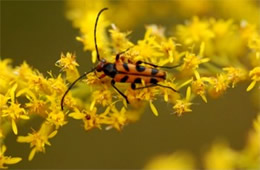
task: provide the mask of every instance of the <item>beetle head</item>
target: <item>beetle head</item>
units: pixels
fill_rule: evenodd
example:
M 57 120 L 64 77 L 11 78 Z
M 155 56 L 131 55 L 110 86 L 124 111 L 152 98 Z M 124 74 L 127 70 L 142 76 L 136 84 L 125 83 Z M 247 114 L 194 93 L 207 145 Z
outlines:
M 101 59 L 98 64 L 96 68 L 97 71 L 99 72 L 103 71 L 103 69 L 105 65 L 107 62 L 105 59 Z

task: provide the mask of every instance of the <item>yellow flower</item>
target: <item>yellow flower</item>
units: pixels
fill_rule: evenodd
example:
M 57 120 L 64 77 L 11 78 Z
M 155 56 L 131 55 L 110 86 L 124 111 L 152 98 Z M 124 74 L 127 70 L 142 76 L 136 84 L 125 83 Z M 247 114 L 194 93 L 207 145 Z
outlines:
M 174 37 L 173 39 L 172 37 L 167 40 L 162 41 L 159 45 L 159 49 L 163 51 L 165 55 L 165 57 L 166 57 L 168 58 L 164 60 L 165 63 L 160 63 L 160 65 L 165 65 L 166 63 L 167 62 L 171 63 L 180 64 L 177 62 L 179 62 L 181 55 L 177 52 L 176 47 L 176 46 L 180 45 L 175 42 L 174 41 Z
M 18 136 L 17 141 L 17 142 L 24 143 L 30 143 L 30 147 L 32 147 L 32 149 L 29 155 L 28 160 L 30 160 L 31 161 L 35 155 L 36 152 L 45 152 L 45 145 L 51 145 L 48 139 L 52 138 L 57 134 L 57 130 L 52 130 L 54 129 L 53 126 L 46 122 L 44 122 L 41 127 L 39 131 L 34 131 L 33 133 L 29 133 L 28 136 Z
M 34 74 L 30 77 L 29 76 L 28 84 L 27 88 L 28 88 L 33 91 L 34 91 L 39 94 L 43 93 L 44 94 L 50 95 L 52 93 L 50 88 L 48 80 L 45 78 L 44 77 L 41 73 L 37 72 L 38 73 Z
M 177 35 L 182 42 L 187 45 L 190 45 L 194 43 L 198 43 L 212 39 L 215 35 L 213 31 L 210 28 L 210 24 L 206 21 L 201 21 L 198 17 L 194 17 L 193 16 L 192 21 L 187 22 L 186 25 L 178 25 L 177 28 Z
M 248 138 L 246 146 L 240 153 L 240 156 L 238 162 L 237 160 L 238 166 L 238 167 L 252 169 L 259 169 L 260 167 L 260 142 L 259 144 L 260 138 L 260 113 L 258 113 L 253 123 L 253 128 L 250 132 L 248 136 Z
M 214 32 L 215 38 L 223 38 L 221 37 L 226 36 L 231 33 L 232 33 L 232 32 L 234 28 L 233 21 L 232 19 L 226 20 L 226 21 L 222 19 L 218 20 L 214 19 L 210 19 L 209 21 L 212 26 L 212 31 Z
M 176 92 L 174 92 L 170 89 L 166 88 L 161 88 L 161 92 L 164 97 L 164 101 L 166 102 L 170 101 L 172 104 L 178 97 L 179 99 L 180 94 Z M 179 90 L 173 81 L 175 80 L 173 79 L 169 80 L 171 81 L 167 81 L 167 80 L 159 84 L 163 84 L 162 85 L 170 87 L 174 89 Z
M 244 70 L 240 68 L 229 67 L 226 67 L 222 69 L 228 73 L 226 73 L 227 75 L 228 80 L 231 84 L 232 82 L 232 88 L 234 88 L 237 83 L 245 79 L 246 78 L 246 74 L 245 70 Z
M 79 66 L 75 59 L 76 59 L 76 55 L 71 53 L 67 52 L 65 56 L 62 52 L 61 55 L 60 61 L 59 59 L 56 63 L 56 66 L 60 67 L 62 71 L 66 71 L 68 70 L 72 71 L 73 70 L 78 66 Z
M 229 82 L 228 78 L 226 74 L 219 74 L 221 75 L 217 75 L 217 77 L 212 77 L 211 82 L 210 80 L 211 87 L 210 85 L 209 94 L 212 96 L 210 97 L 215 97 L 215 98 L 220 96 L 226 91 L 229 86 Z
M 117 53 L 119 53 L 126 50 L 130 47 L 133 46 L 133 43 L 129 41 L 127 37 L 131 32 L 129 31 L 125 33 L 119 31 L 119 29 L 113 24 L 111 29 L 109 31 L 111 35 L 112 41 L 112 45 L 116 52 Z
M 113 128 L 117 129 L 119 131 L 123 128 L 124 124 L 125 126 L 127 122 L 126 111 L 125 107 L 122 107 L 120 111 L 116 108 L 114 104 L 110 105 L 104 114 L 108 114 L 109 116 L 108 118 L 104 120 L 104 124 L 110 125 L 105 129 L 109 130 L 107 129 Z
M 1 60 L 1 57 L 0 60 L 0 93 L 4 93 L 8 90 L 10 86 L 10 82 L 14 79 L 15 76 L 13 74 L 9 74 L 12 73 L 12 70 L 10 65 L 12 60 L 8 59 Z
M 90 105 L 100 104 L 103 106 L 106 106 L 112 103 L 112 95 L 111 90 L 107 89 L 102 89 L 104 90 L 97 90 L 93 92 L 92 97 L 92 104 Z
M 77 66 L 79 66 L 77 62 L 76 61 L 76 55 L 68 52 L 68 54 L 67 52 L 65 56 L 62 52 L 61 56 L 60 61 L 59 59 L 56 63 L 56 66 L 60 67 L 62 71 L 65 71 L 67 75 L 66 76 L 67 80 L 71 82 L 73 82 L 75 79 L 75 77 L 79 77 L 79 72 L 78 74 Z
M 59 77 L 55 77 L 52 75 L 53 74 L 49 72 L 49 75 L 52 77 L 48 78 L 49 87 L 52 93 L 50 94 L 63 95 L 64 93 L 67 89 L 67 88 L 61 75 L 60 73 L 58 76 Z M 75 77 L 74 78 L 75 80 Z
M 15 164 L 21 161 L 23 159 L 19 157 L 15 157 L 5 156 L 4 154 L 6 150 L 6 146 L 4 145 L 2 145 L 0 149 L 0 167 L 1 169 L 5 169 L 8 168 L 3 165 L 6 164 Z
M 252 90 L 257 82 L 260 81 L 260 67 L 256 67 L 250 71 L 249 74 L 249 75 L 253 81 L 251 83 L 248 87 L 247 90 L 248 91 Z
M 153 24 L 145 26 L 147 32 L 152 35 L 155 36 L 157 42 L 163 42 L 164 39 L 165 41 L 165 27 L 160 26 Z
M 140 40 L 138 41 L 136 46 L 134 46 L 133 50 L 137 52 L 138 54 L 134 59 L 134 61 L 140 61 L 138 60 L 145 61 L 153 63 L 158 63 L 158 59 L 163 56 L 163 52 L 158 51 L 158 43 L 156 40 L 156 36 L 153 35 L 150 29 L 147 29 L 145 33 L 145 36 L 143 40 Z
M 214 145 L 211 150 L 207 152 L 205 157 L 204 164 L 204 165 L 206 169 L 234 169 L 237 167 L 235 166 L 237 162 L 238 153 L 231 149 L 224 143 L 218 143 Z
M 48 113 L 48 117 L 46 118 L 47 122 L 52 124 L 55 125 L 56 129 L 57 129 L 62 126 L 66 124 L 68 122 L 64 119 L 66 118 L 64 113 L 62 113 L 64 112 L 60 110 L 59 105 L 55 107 L 58 109 L 51 109 L 51 111 L 52 112 Z
M 10 96 L 11 100 L 8 107 L 3 109 L 2 112 L 1 117 L 8 117 L 10 120 L 12 124 L 12 129 L 15 135 L 16 134 L 17 136 L 18 132 L 18 131 L 16 123 L 19 119 L 25 119 L 25 120 L 29 119 L 28 113 L 24 110 L 26 109 L 19 107 L 22 105 L 18 103 L 17 104 L 15 93 L 16 93 L 17 85 L 16 83 L 9 91 Z
M 259 34 L 255 34 L 251 36 L 248 42 L 249 49 L 250 48 L 254 50 L 256 55 L 256 59 L 258 59 L 259 61 L 260 57 L 260 36 Z
M 82 80 L 85 82 L 86 82 L 87 85 L 99 85 L 103 82 L 106 80 L 104 80 L 105 78 L 102 79 L 102 80 L 98 78 L 98 77 L 97 73 L 91 73 L 87 75 L 87 79 Z
M 154 100 L 158 90 L 156 87 L 150 87 L 152 88 L 148 88 L 133 90 L 129 88 L 127 89 L 125 93 L 128 98 L 129 102 L 133 105 L 139 106 L 140 103 L 141 105 L 140 101 L 147 101 Z M 145 85 L 143 84 L 141 85 L 139 86 L 142 87 Z
M 204 102 L 207 103 L 206 92 L 207 86 L 209 86 L 205 83 L 208 83 L 210 80 L 210 78 L 204 77 L 201 78 L 198 72 L 196 71 L 194 72 L 196 80 L 193 80 L 192 83 L 192 90 L 195 94 L 200 95 Z
M 205 43 L 203 41 L 200 46 L 200 51 L 198 55 L 193 54 L 195 53 L 189 52 L 187 51 L 183 60 L 184 60 L 184 62 L 182 66 L 181 67 L 182 72 L 180 73 L 186 76 L 188 76 L 193 73 L 196 69 L 198 69 L 200 64 L 208 62 L 211 59 L 207 58 L 203 58 L 203 55 L 205 47 Z
M 103 120 L 104 116 L 102 115 L 100 115 L 95 112 L 97 112 L 97 108 L 95 107 L 91 110 L 89 107 L 87 110 L 83 110 L 81 111 L 75 107 L 74 112 L 73 112 L 69 114 L 69 117 L 71 117 L 75 119 L 82 119 L 84 123 L 84 127 L 86 131 L 93 129 L 93 128 L 97 128 L 101 129 L 102 118 Z
M 190 101 L 191 93 L 191 89 L 192 88 L 188 87 L 186 93 L 186 98 L 181 100 L 176 100 L 176 102 L 174 106 L 173 105 L 173 109 L 174 109 L 176 114 L 178 115 L 176 116 L 180 116 L 184 113 L 187 112 L 191 112 L 192 110 L 191 111 L 190 106 L 193 104 Z
M 84 47 L 84 50 L 88 50 L 92 51 L 92 62 L 95 63 L 97 58 L 96 55 L 94 40 L 94 26 L 96 19 L 96 18 L 98 11 L 104 7 L 102 4 L 101 6 L 97 6 L 83 10 L 80 13 L 82 14 L 80 19 L 76 27 L 80 28 L 81 36 L 76 37 L 77 40 L 83 43 Z M 106 19 L 106 14 L 104 13 L 99 19 L 99 21 L 97 31 L 97 41 L 98 43 L 100 56 L 106 56 L 110 55 L 110 49 L 108 48 L 109 44 L 108 41 L 108 37 L 106 33 L 106 28 L 108 25 L 108 23 Z M 90 4 L 84 6 L 85 2 L 83 2 L 83 6 L 86 7 L 90 7 L 92 3 L 88 3 Z

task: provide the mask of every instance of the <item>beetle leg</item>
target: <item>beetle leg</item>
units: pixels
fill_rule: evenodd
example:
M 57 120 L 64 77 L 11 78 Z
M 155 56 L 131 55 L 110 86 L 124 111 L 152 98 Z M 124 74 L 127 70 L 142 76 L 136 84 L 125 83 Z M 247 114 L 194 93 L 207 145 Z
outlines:
M 136 87 L 135 83 L 132 83 L 131 85 L 131 89 L 135 90 L 136 88 Z
M 124 51 L 121 52 L 116 55 L 116 61 L 119 61 L 120 55 L 121 55 L 126 52 L 131 48 L 133 47 L 130 47 Z
M 160 84 L 155 84 L 158 86 L 165 88 L 167 88 L 177 93 L 178 93 L 180 92 L 175 89 L 169 86 L 162 85 Z
M 158 86 L 160 87 L 167 88 L 177 93 L 179 92 L 175 89 L 169 86 L 165 86 L 160 84 L 151 84 L 143 87 L 133 88 L 135 89 L 131 88 L 134 90 L 138 90 L 142 89 L 147 88 Z
M 115 80 L 112 79 L 111 82 L 112 87 L 122 96 L 124 97 L 128 104 L 129 104 L 129 102 L 127 98 L 128 97 L 124 95 L 115 85 Z
M 161 68 L 172 69 L 178 67 L 182 65 L 182 63 L 174 66 L 160 66 L 150 63 L 141 61 L 137 61 L 136 64 L 137 65 L 139 65 L 143 63 L 144 64 L 150 65 L 151 66 L 155 68 L 158 68 L 156 67 Z
M 148 88 L 157 86 L 157 84 L 152 84 L 145 86 L 136 88 L 132 90 L 138 90 Z
M 107 75 L 103 74 L 101 75 L 97 78 L 101 79 L 105 77 Z

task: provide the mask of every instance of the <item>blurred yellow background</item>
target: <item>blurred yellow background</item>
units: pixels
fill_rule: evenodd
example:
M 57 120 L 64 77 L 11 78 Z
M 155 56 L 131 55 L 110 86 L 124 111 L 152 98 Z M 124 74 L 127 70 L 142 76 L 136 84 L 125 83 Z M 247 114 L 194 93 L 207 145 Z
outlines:
M 192 113 L 179 117 L 171 114 L 172 111 L 171 106 L 159 101 L 155 102 L 160 114 L 156 118 L 148 108 L 139 122 L 127 126 L 120 132 L 113 130 L 108 131 L 95 129 L 87 132 L 83 129 L 81 121 L 77 121 L 69 118 L 69 123 L 60 129 L 56 137 L 50 140 L 52 147 L 47 147 L 45 155 L 39 152 L 31 162 L 26 160 L 30 151 L 28 145 L 16 142 L 16 136 L 11 132 L 4 142 L 8 146 L 7 155 L 21 156 L 23 161 L 9 167 L 14 168 L 24 169 L 33 168 L 80 168 L 119 169 L 124 168 L 131 169 L 142 168 L 156 155 L 178 151 L 187 151 L 193 154 L 198 163 L 197 167 L 202 167 L 201 157 L 217 139 L 222 139 L 228 142 L 232 148 L 239 150 L 244 147 L 247 138 L 248 132 L 252 127 L 252 120 L 255 118 L 258 111 L 259 97 L 255 96 L 254 103 L 252 101 L 252 95 L 244 90 L 248 87 L 248 82 L 240 85 L 233 89 L 229 89 L 225 95 L 215 100 L 209 100 L 207 105 L 200 99 L 195 100 Z M 54 65 L 59 58 L 61 52 L 76 52 L 77 56 L 77 60 L 80 65 L 79 69 L 82 73 L 92 67 L 89 54 L 83 51 L 83 45 L 74 38 L 80 34 L 78 30 L 72 27 L 72 23 L 65 18 L 65 14 L 66 6 L 64 1 L 1 1 L 1 58 L 11 58 L 14 65 L 18 65 L 25 61 L 42 72 L 45 73 L 51 69 L 57 75 L 59 70 Z M 149 18 L 138 25 L 134 27 L 130 25 L 126 30 L 132 30 L 131 40 L 135 41 L 143 36 L 144 30 L 144 25 L 153 23 L 166 24 L 171 21 L 167 19 L 161 20 L 158 13 L 149 13 Z M 18 134 L 25 135 L 29 132 L 31 127 L 35 127 L 40 120 L 36 120 L 30 124 L 25 124 Z M 120 12 L 110 15 L 111 22 L 117 23 L 116 19 Z M 155 8 L 159 1 L 151 1 L 150 6 Z M 182 18 L 188 18 L 195 14 L 191 12 Z M 177 20 L 176 23 L 184 23 L 184 20 Z M 133 3 L 139 4 L 139 1 L 130 1 Z M 124 14 L 127 20 L 131 16 Z

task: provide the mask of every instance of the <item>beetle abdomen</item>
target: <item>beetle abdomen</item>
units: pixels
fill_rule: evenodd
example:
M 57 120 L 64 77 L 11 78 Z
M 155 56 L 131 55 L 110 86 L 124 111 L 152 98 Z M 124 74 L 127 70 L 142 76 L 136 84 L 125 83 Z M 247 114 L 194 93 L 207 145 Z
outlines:
M 156 83 L 164 80 L 166 79 L 162 77 L 145 76 L 141 75 L 136 75 L 121 73 L 119 73 L 115 75 L 114 79 L 116 82 L 129 83 L 142 83 L 142 79 L 146 84 L 152 83 L 150 84 L 158 84 Z
M 159 77 L 163 79 L 167 78 L 166 77 L 166 73 L 164 71 L 156 69 L 157 68 L 152 68 L 146 67 L 139 65 L 132 64 L 126 63 L 115 64 L 116 69 L 119 73 L 123 73 L 133 75 L 147 76 L 154 77 Z

